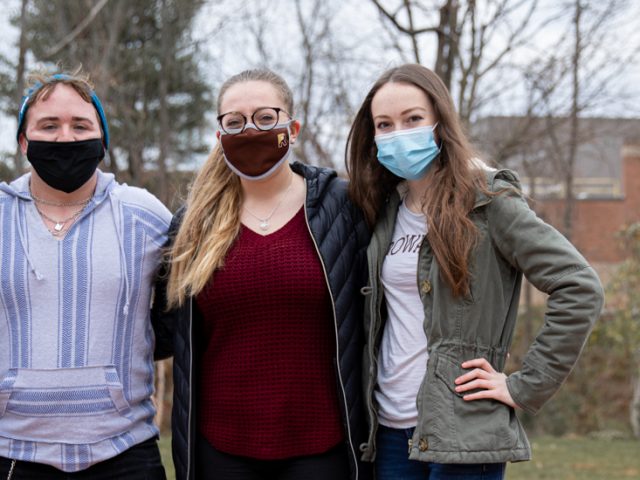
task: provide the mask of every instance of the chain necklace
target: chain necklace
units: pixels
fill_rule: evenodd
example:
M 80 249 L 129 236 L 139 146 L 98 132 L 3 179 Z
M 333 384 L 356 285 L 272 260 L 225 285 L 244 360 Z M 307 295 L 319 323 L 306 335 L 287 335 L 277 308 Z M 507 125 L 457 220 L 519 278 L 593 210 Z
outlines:
M 263 218 L 260 217 L 251 212 L 245 205 L 244 207 L 245 211 L 251 216 L 260 222 L 259 226 L 262 231 L 267 231 L 270 227 L 269 222 L 272 217 L 282 204 L 287 196 L 292 187 L 293 183 L 293 178 L 294 174 L 291 171 L 291 177 L 289 185 L 279 201 L 272 210 L 267 217 Z
M 53 230 L 48 229 L 51 234 L 56 237 L 62 235 L 65 231 L 64 226 L 70 221 L 75 221 L 82 212 L 88 203 L 90 199 L 88 199 L 81 208 L 76 211 L 70 216 L 66 218 L 61 220 L 57 220 L 50 217 L 43 212 L 38 208 L 37 204 L 34 204 L 35 207 L 40 216 L 54 224 Z
M 92 197 L 78 201 L 72 202 L 55 202 L 39 198 L 31 190 L 30 192 L 31 196 L 34 201 L 41 204 L 51 206 L 63 207 L 70 206 L 85 206 L 90 201 Z

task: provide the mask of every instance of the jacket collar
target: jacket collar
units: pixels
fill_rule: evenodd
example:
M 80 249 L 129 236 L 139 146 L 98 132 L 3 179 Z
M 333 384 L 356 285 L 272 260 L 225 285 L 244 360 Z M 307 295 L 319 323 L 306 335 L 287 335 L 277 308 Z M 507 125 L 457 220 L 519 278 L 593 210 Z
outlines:
M 337 173 L 333 170 L 326 168 L 307 165 L 297 161 L 291 164 L 291 167 L 294 172 L 301 175 L 305 178 L 307 186 L 307 198 L 306 202 L 308 208 L 313 209 L 317 207 L 332 180 L 337 177 Z
M 473 159 L 473 165 L 481 169 L 485 175 L 487 191 L 492 192 L 496 192 L 503 187 L 495 187 L 495 180 L 501 180 L 506 181 L 519 190 L 521 190 L 521 185 L 520 180 L 516 172 L 508 169 L 496 169 L 488 166 L 479 160 Z M 401 200 L 408 192 L 408 186 L 406 181 L 399 182 L 389 198 L 386 207 L 395 212 Z M 493 200 L 493 195 L 488 195 L 486 191 L 476 190 L 475 199 L 473 209 L 489 204 Z
M 487 167 L 483 169 L 486 180 L 486 187 L 488 191 L 493 193 L 502 190 L 503 186 L 496 186 L 496 180 L 501 180 L 507 182 L 517 189 L 522 190 L 520 180 L 516 172 L 508 169 L 496 169 Z M 488 204 L 492 201 L 494 195 L 488 195 L 486 191 L 477 190 L 473 209 L 475 209 Z

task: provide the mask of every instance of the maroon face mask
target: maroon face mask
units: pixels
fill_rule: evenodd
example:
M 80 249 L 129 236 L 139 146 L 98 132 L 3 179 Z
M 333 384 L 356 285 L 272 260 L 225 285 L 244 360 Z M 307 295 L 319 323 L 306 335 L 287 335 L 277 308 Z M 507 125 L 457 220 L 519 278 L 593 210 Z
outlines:
M 232 135 L 223 133 L 220 138 L 225 160 L 230 169 L 240 176 L 250 180 L 258 180 L 270 176 L 288 157 L 289 151 L 289 130 L 288 125 L 278 125 L 269 131 L 261 131 L 249 124 L 242 133 Z

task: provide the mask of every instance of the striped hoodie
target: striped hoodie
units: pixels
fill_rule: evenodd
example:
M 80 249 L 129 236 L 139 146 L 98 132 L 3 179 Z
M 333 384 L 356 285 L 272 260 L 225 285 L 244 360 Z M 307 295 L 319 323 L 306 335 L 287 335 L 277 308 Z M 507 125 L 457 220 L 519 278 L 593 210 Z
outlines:
M 158 434 L 153 422 L 153 353 L 154 339 L 149 317 L 153 283 L 171 216 L 169 211 L 153 196 L 145 190 L 117 183 L 112 175 L 98 171 L 97 187 L 93 198 L 62 240 L 57 240 L 47 230 L 35 207 L 29 191 L 29 172 L 10 184 L 0 183 L 0 457 L 48 464 L 69 472 L 78 471 L 117 455 L 130 447 Z

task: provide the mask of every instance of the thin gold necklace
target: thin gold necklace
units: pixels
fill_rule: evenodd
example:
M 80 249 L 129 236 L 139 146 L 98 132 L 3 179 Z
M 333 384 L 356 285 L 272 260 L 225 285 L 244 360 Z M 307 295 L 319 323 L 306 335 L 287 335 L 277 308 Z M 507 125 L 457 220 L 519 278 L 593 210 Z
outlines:
M 272 210 L 267 217 L 263 218 L 258 216 L 252 212 L 245 206 L 243 206 L 246 212 L 251 216 L 260 222 L 259 226 L 262 231 L 267 231 L 270 227 L 269 221 L 282 204 L 287 196 L 292 187 L 293 183 L 293 178 L 294 174 L 291 171 L 291 177 L 289 185 L 283 194 L 282 197 Z

